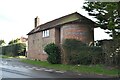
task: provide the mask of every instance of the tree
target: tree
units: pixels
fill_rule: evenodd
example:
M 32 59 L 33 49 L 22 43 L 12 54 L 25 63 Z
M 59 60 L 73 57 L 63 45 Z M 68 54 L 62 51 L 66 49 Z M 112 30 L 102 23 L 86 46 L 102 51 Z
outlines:
M 0 40 L 0 46 L 2 46 L 6 43 L 5 42 L 4 40 Z
M 18 37 L 17 39 L 13 40 L 12 40 L 8 43 L 9 45 L 18 43 L 19 41 Z
M 93 16 L 99 21 L 95 21 L 97 22 L 97 26 L 103 28 L 101 29 L 106 29 L 110 31 L 106 33 L 108 33 L 114 38 L 112 39 L 119 38 L 120 38 L 120 22 L 119 24 L 120 20 L 120 2 L 85 2 L 83 7 L 87 12 L 88 10 L 88 14 L 91 16 Z M 112 32 L 112 36 L 111 34 Z
M 110 34 L 111 37 L 113 37 L 114 45 L 112 46 L 113 50 L 110 55 L 112 54 L 113 64 L 116 62 L 116 64 L 120 64 L 120 59 L 119 61 L 120 55 L 120 2 L 85 2 L 83 7 L 87 12 L 88 10 L 88 14 L 91 16 L 94 16 L 97 20 L 96 22 L 98 27 L 99 27 L 106 30 L 106 29 L 110 31 L 106 33 Z M 108 52 L 107 56 L 109 54 Z

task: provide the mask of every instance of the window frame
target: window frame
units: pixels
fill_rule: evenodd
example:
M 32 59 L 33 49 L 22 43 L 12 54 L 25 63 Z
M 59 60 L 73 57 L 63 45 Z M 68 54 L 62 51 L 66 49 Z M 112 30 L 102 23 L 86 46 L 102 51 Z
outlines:
M 42 37 L 49 37 L 50 35 L 50 31 L 49 30 L 45 30 L 43 31 L 42 32 Z

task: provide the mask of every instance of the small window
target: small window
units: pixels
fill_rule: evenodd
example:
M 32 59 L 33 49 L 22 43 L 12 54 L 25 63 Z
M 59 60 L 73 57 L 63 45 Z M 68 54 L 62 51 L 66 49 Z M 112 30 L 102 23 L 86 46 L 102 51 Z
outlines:
M 46 30 L 42 32 L 43 36 L 44 37 L 48 37 L 49 35 L 49 30 Z

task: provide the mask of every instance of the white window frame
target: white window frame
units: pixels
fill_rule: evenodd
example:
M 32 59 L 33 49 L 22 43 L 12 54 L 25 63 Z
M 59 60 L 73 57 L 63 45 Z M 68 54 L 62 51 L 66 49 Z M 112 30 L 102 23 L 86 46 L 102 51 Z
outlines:
M 49 30 L 45 30 L 42 32 L 42 36 L 45 37 L 49 37 L 50 35 L 50 31 Z

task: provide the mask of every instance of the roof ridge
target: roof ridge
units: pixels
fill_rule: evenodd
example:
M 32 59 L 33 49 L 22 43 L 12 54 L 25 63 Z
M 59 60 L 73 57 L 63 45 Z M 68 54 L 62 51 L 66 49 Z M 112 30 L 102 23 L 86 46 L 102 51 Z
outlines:
M 36 27 L 40 27 L 40 26 L 45 24 L 48 23 L 52 22 L 65 17 L 75 14 L 77 14 L 82 15 L 80 13 L 76 12 L 68 14 L 64 16 L 62 16 L 60 17 L 49 21 L 39 25 Z

